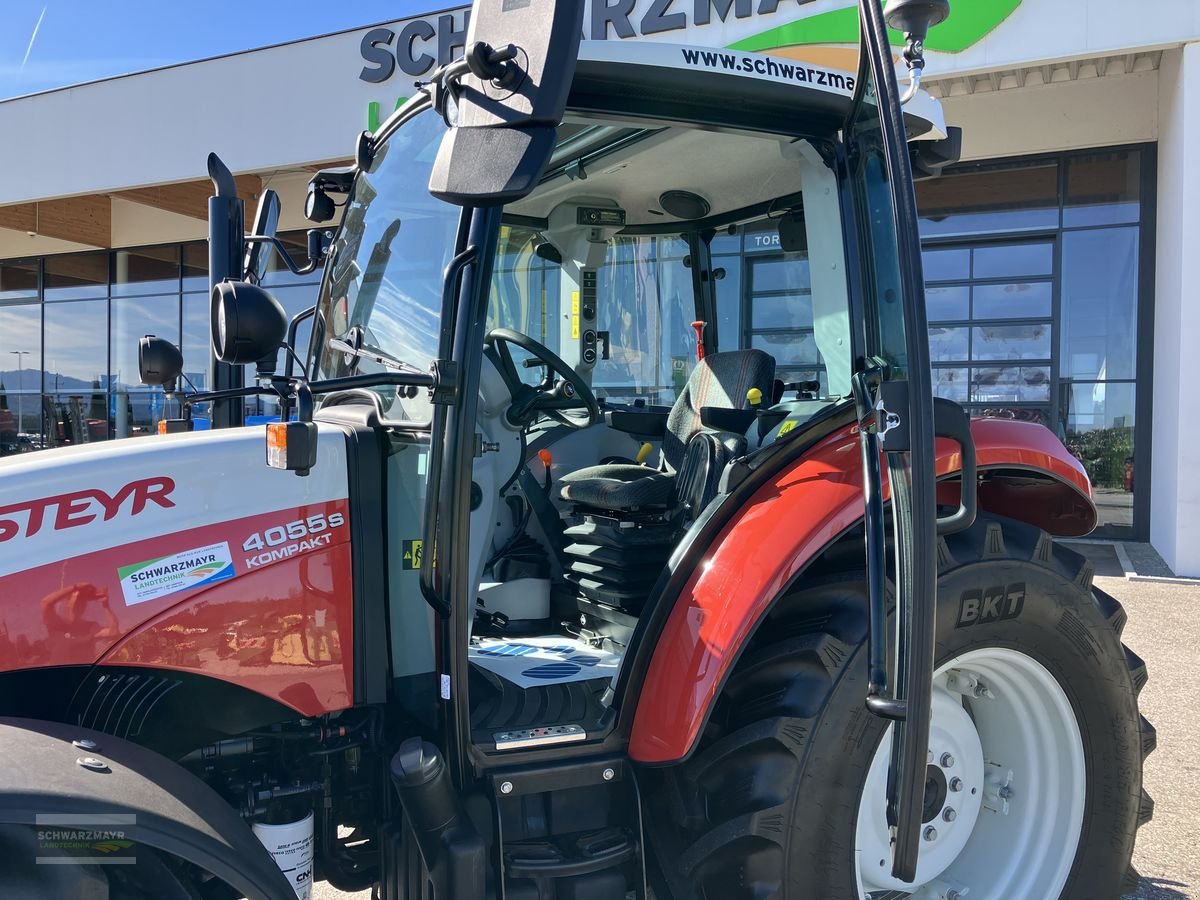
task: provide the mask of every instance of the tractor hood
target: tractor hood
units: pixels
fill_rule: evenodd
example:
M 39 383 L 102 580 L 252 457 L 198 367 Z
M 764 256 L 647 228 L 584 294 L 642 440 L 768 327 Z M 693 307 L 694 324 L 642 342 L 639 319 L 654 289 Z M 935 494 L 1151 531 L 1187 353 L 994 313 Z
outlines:
M 320 427 L 318 464 L 307 478 L 263 466 L 264 427 L 255 427 L 115 441 L 5 459 L 0 466 L 0 669 L 92 664 L 149 622 L 196 597 L 262 599 L 277 593 L 272 584 L 296 576 L 272 575 L 307 555 L 338 551 L 348 556 L 346 437 L 336 426 Z M 177 640 L 186 629 L 172 631 Z

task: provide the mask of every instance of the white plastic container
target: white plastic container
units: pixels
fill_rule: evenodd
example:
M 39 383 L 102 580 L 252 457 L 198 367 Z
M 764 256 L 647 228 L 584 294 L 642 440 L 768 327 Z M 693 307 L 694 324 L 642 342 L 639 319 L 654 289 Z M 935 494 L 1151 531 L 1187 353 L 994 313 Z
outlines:
M 314 817 L 311 810 L 303 819 L 287 824 L 254 824 L 251 829 L 270 853 L 295 891 L 298 900 L 309 900 L 312 890 L 314 847 Z
M 550 612 L 550 579 L 520 578 L 502 583 L 485 582 L 480 585 L 478 595 L 486 611 L 502 613 L 512 621 L 548 619 Z

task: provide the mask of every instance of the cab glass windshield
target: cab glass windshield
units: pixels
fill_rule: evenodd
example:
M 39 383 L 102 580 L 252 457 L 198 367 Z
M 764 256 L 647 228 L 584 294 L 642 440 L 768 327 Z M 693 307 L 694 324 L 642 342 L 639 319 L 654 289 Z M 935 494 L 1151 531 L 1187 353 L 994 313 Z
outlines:
M 329 261 L 318 308 L 317 379 L 394 370 L 426 373 L 437 354 L 440 325 L 442 273 L 453 254 L 460 209 L 432 197 L 428 191 L 430 173 L 445 126 L 438 114 L 428 109 L 412 118 L 381 144 L 369 168 L 358 176 Z M 429 419 L 429 405 L 423 388 L 412 398 L 390 386 L 375 388 L 388 418 L 421 421 Z M 361 348 L 358 356 L 346 352 L 346 346 Z
M 812 141 L 787 136 L 568 118 L 559 130 L 559 145 L 536 191 L 505 209 L 491 279 L 487 326 L 518 330 L 560 356 L 605 401 L 669 406 L 680 395 L 697 361 L 695 323 L 702 323 L 709 350 L 758 349 L 772 357 L 780 394 L 823 400 L 849 395 L 850 335 L 840 203 L 835 176 Z M 426 109 L 393 133 L 358 179 L 334 248 L 320 303 L 318 379 L 397 369 L 427 373 L 437 353 L 443 273 L 453 254 L 460 209 L 432 198 L 426 186 L 445 124 L 435 112 Z M 430 411 L 426 390 L 374 388 L 389 419 L 428 422 Z M 536 386 L 546 370 L 519 358 L 519 377 Z M 590 166 L 588 178 L 577 178 L 581 158 Z M 584 224 L 594 214 L 605 219 L 601 228 Z

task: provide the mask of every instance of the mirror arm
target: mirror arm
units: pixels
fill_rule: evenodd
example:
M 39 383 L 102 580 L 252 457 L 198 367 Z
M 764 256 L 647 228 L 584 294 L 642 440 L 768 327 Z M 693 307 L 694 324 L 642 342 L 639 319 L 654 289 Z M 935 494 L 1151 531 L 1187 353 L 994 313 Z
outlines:
M 298 267 L 282 243 L 277 237 L 260 235 L 247 235 L 244 240 L 248 243 L 264 243 L 272 245 L 278 253 L 290 272 L 297 275 L 304 275 L 309 274 L 316 270 L 320 262 L 320 258 L 311 258 L 305 266 Z
M 300 324 L 316 315 L 317 307 L 314 305 L 292 317 L 288 329 L 286 339 L 286 346 L 292 348 L 293 352 L 288 354 L 285 363 L 284 377 L 288 379 L 292 378 L 294 374 L 294 366 L 296 359 L 294 352 L 296 335 Z M 302 373 L 306 379 L 308 375 L 307 368 L 302 366 Z
M 282 400 L 284 396 L 282 392 L 272 384 L 270 388 L 258 385 L 254 385 L 246 387 L 182 395 L 182 402 L 189 407 L 193 404 L 218 400 L 253 396 L 258 395 L 268 395 L 277 396 Z
M 905 36 L 905 46 L 902 54 L 909 72 L 909 86 L 899 101 L 901 105 L 905 105 L 915 97 L 920 88 L 921 80 L 925 64 L 923 40 L 918 36 L 908 32 Z

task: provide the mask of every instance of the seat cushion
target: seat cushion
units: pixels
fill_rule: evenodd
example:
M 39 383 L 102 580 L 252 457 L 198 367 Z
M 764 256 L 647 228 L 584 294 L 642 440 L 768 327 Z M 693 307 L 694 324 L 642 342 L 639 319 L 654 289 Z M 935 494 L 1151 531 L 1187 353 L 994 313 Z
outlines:
M 624 464 L 610 464 L 589 467 L 567 474 L 560 479 L 562 498 L 571 502 L 607 510 L 629 510 L 642 508 L 667 509 L 674 502 L 674 476 L 644 466 Z

